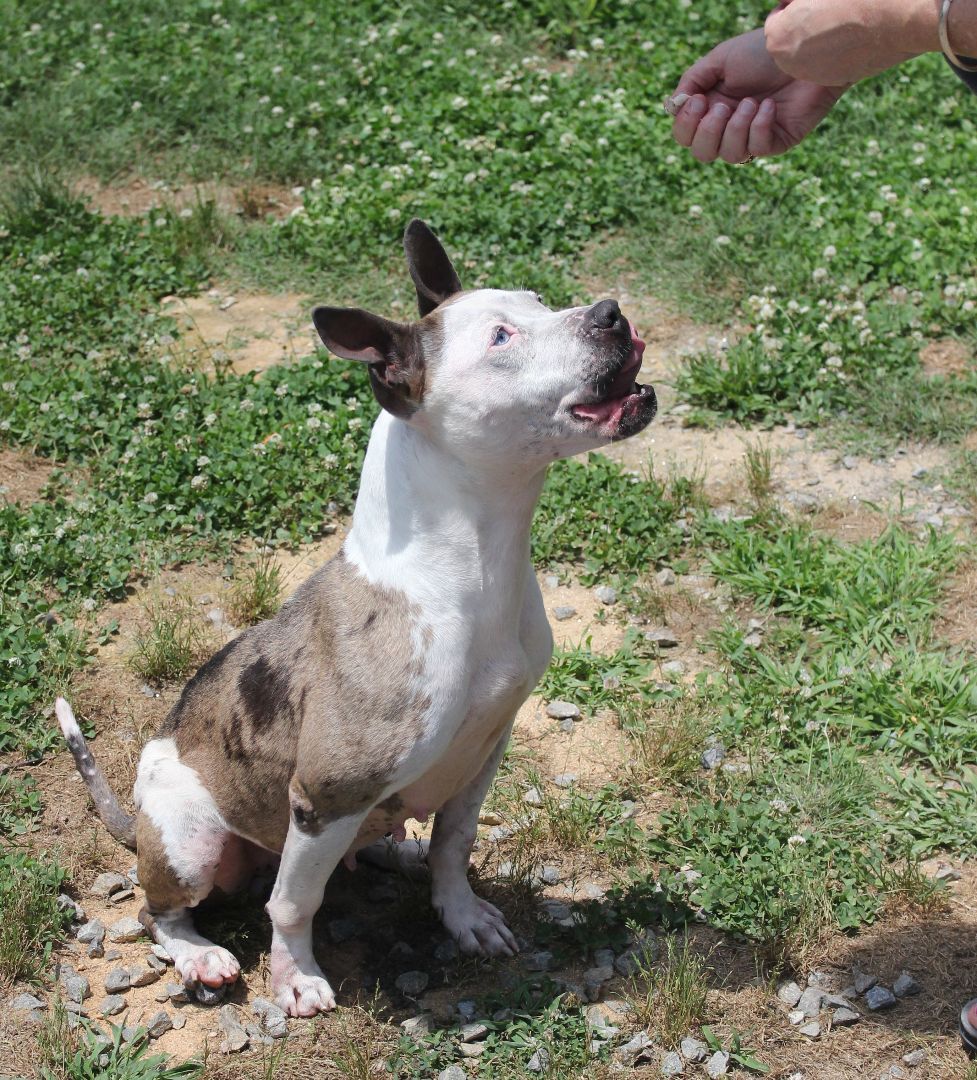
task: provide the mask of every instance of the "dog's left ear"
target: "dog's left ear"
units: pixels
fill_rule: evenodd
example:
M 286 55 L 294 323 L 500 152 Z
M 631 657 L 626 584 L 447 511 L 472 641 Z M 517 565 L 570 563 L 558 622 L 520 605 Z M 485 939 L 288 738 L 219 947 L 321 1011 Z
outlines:
M 462 290 L 460 281 L 448 256 L 440 242 L 424 221 L 415 218 L 407 226 L 404 237 L 404 247 L 410 273 L 416 287 L 419 312 L 422 318 L 445 300 Z
M 415 327 L 394 322 L 361 309 L 318 307 L 313 312 L 313 322 L 324 345 L 337 356 L 367 363 L 374 393 L 380 405 L 396 416 L 406 419 L 416 411 L 423 397 L 424 381 L 424 356 L 419 334 Z

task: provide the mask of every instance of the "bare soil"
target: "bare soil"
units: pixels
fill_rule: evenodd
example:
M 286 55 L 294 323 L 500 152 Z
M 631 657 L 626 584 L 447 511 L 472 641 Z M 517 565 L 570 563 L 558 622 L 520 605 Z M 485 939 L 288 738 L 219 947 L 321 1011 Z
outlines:
M 265 182 L 230 184 L 216 181 L 198 182 L 167 181 L 135 175 L 117 177 L 105 185 L 93 177 L 83 177 L 74 184 L 75 191 L 87 199 L 91 207 L 106 216 L 140 216 L 152 210 L 168 207 L 178 210 L 212 202 L 223 212 L 243 215 L 248 218 L 284 218 L 302 204 L 301 193 L 293 189 Z
M 55 470 L 57 465 L 48 459 L 42 458 L 15 449 L 0 449 L 0 503 L 16 504 L 26 506 L 35 501 Z

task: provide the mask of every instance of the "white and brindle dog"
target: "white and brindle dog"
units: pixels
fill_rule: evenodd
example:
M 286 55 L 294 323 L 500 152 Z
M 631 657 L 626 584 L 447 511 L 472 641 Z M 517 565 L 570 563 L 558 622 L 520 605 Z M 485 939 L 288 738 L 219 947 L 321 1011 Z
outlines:
M 399 324 L 359 309 L 317 307 L 313 323 L 331 353 L 365 363 L 382 412 L 372 430 L 350 531 L 339 554 L 301 586 L 273 619 L 249 629 L 226 645 L 192 677 L 158 734 L 143 749 L 134 790 L 136 818 L 126 815 L 94 761 L 66 701 L 56 702 L 60 725 L 105 824 L 118 839 L 137 848 L 144 924 L 170 955 L 183 982 L 202 1001 L 215 1001 L 241 971 L 234 955 L 197 934 L 190 911 L 214 891 L 240 888 L 259 866 L 281 858 L 268 910 L 272 922 L 271 979 L 277 1003 L 291 1015 L 308 1016 L 335 1006 L 335 995 L 312 953 L 312 922 L 334 868 L 368 847 L 404 841 L 404 821 L 435 815 L 428 853 L 433 905 L 464 953 L 511 955 L 519 948 L 500 911 L 473 893 L 467 875 L 479 811 L 507 744 L 515 715 L 551 659 L 552 637 L 530 558 L 530 527 L 549 463 L 633 435 L 649 424 L 656 410 L 654 391 L 636 384 L 644 346 L 614 300 L 554 312 L 529 291 L 464 290 L 442 245 L 423 222 L 414 220 L 403 241 L 422 316 L 413 324 Z

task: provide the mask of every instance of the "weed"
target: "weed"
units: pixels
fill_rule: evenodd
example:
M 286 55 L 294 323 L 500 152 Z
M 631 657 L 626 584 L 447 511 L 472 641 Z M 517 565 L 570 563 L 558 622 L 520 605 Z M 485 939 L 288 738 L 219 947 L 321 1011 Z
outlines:
M 674 1047 L 691 1029 L 705 1022 L 707 1003 L 707 959 L 696 950 L 688 937 L 683 936 L 679 945 L 673 936 L 666 939 L 664 956 L 656 962 L 649 955 L 642 959 L 637 972 L 632 978 L 630 998 L 635 1008 L 636 1018 L 640 1025 L 656 1031 L 665 1046 Z
M 771 1071 L 770 1067 L 758 1060 L 753 1052 L 744 1047 L 741 1034 L 735 1030 L 731 1035 L 729 1045 L 725 1047 L 709 1026 L 703 1026 L 701 1030 L 704 1038 L 710 1050 L 715 1051 L 725 1050 L 733 1062 L 741 1068 L 754 1072 L 765 1074 Z
M 265 547 L 249 562 L 240 578 L 236 572 L 227 607 L 233 623 L 238 626 L 249 626 L 273 617 L 279 609 L 284 585 L 281 572 L 272 549 Z
M 950 898 L 946 883 L 932 878 L 921 869 L 918 857 L 909 852 L 904 858 L 882 865 L 879 874 L 879 886 L 886 896 L 886 913 L 924 917 L 946 913 L 950 907 Z
M 58 907 L 57 897 L 66 873 L 53 861 L 11 851 L 0 855 L 0 982 L 9 985 L 18 980 L 36 980 L 47 967 L 52 951 L 70 917 Z
M 619 709 L 619 722 L 627 737 L 627 775 L 634 786 L 639 789 L 646 784 L 685 784 L 699 773 L 701 753 L 711 726 L 704 703 L 697 698 L 665 699 L 653 704 L 634 700 L 624 703 Z
M 8 840 L 29 832 L 41 811 L 41 800 L 32 777 L 18 778 L 8 773 L 0 772 L 0 837 Z
M 773 492 L 772 465 L 772 452 L 769 446 L 764 446 L 761 442 L 746 445 L 744 461 L 744 472 L 748 490 L 757 510 L 762 513 L 767 507 Z
M 48 1036 L 44 1043 L 49 1061 L 40 1068 L 40 1080 L 95 1080 L 110 1077 L 114 1080 L 190 1080 L 201 1075 L 203 1066 L 195 1060 L 168 1066 L 166 1054 L 148 1055 L 149 1041 L 146 1031 L 140 1028 L 132 1038 L 124 1039 L 122 1026 L 110 1025 L 110 1037 L 108 1041 L 89 1030 L 84 1032 L 80 1038 L 70 1039 L 66 1044 Z
M 205 639 L 196 608 L 187 597 L 165 601 L 158 598 L 148 601 L 145 608 L 147 626 L 137 634 L 133 652 L 129 660 L 130 667 L 142 678 L 153 681 L 176 680 L 188 674 L 200 660 L 205 647 Z

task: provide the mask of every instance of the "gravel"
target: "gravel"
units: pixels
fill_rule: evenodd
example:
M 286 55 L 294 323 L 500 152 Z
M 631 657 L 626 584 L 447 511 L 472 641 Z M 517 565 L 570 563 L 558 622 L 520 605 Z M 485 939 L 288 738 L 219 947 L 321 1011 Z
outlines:
M 657 943 L 653 933 L 646 930 L 635 942 L 614 959 L 614 968 L 617 973 L 625 977 L 630 976 L 637 972 L 641 965 L 654 958 L 657 952 Z
M 145 929 L 139 921 L 131 917 L 125 917 L 112 924 L 108 929 L 107 934 L 110 941 L 118 943 L 134 942 L 145 936 Z
M 114 968 L 107 972 L 104 978 L 104 988 L 107 994 L 112 995 L 117 995 L 125 993 L 129 990 L 131 985 L 129 972 L 123 968 Z
M 860 995 L 864 994 L 879 982 L 879 976 L 863 972 L 856 969 L 853 972 L 853 983 L 856 994 Z
M 729 1055 L 723 1051 L 717 1051 L 705 1062 L 705 1069 L 708 1076 L 714 1080 L 718 1077 L 726 1075 L 728 1071 Z
M 247 1048 L 249 1041 L 249 1035 L 241 1024 L 235 1007 L 231 1005 L 225 1005 L 220 1008 L 218 1025 L 225 1038 L 220 1045 L 220 1053 L 227 1054 L 239 1052 Z
M 718 769 L 724 761 L 726 754 L 725 748 L 720 744 L 707 748 L 702 754 L 700 760 L 703 768 L 710 770 Z
M 405 995 L 411 997 L 417 996 L 427 988 L 429 981 L 429 975 L 425 972 L 417 970 L 413 970 L 402 973 L 396 980 L 395 985 L 398 990 Z
M 897 999 L 890 989 L 884 986 L 877 985 L 870 988 L 865 995 L 865 1003 L 870 1010 L 876 1011 L 892 1007 L 897 1003 Z
M 694 1063 L 699 1063 L 703 1062 L 708 1058 L 709 1054 L 707 1046 L 701 1041 L 692 1037 L 685 1037 L 680 1044 L 680 1051 L 685 1060 Z
M 464 1043 L 478 1042 L 486 1038 L 489 1032 L 488 1026 L 482 1023 L 473 1022 L 465 1025 L 459 1030 L 459 1039 Z
M 644 633 L 644 639 L 656 645 L 661 649 L 669 649 L 677 647 L 679 643 L 673 632 L 664 627 L 658 627 Z
M 656 580 L 659 585 L 667 587 L 676 584 L 677 580 L 675 572 L 670 568 L 665 567 L 656 573 Z
M 893 984 L 893 992 L 897 998 L 901 998 L 909 996 L 914 996 L 922 992 L 922 987 L 914 977 L 907 972 L 903 971 Z
M 438 944 L 433 951 L 433 956 L 436 962 L 443 964 L 448 964 L 454 962 L 459 957 L 459 949 L 457 943 L 452 939 L 446 939 Z
M 684 662 L 680 660 L 671 660 L 662 665 L 662 672 L 666 675 L 674 675 L 678 676 L 684 674 L 686 670 L 686 666 Z
M 781 984 L 777 991 L 777 996 L 780 1001 L 792 1008 L 796 1007 L 802 996 L 802 991 L 799 985 L 795 981 L 790 981 Z
M 13 1011 L 29 1011 L 46 1009 L 46 1003 L 30 993 L 22 993 L 9 1001 L 7 1007 Z
M 577 781 L 578 777 L 576 773 L 564 773 L 553 776 L 553 781 L 554 785 L 562 789 L 570 787 Z
M 673 1051 L 665 1054 L 661 1063 L 661 1075 L 667 1077 L 676 1076 L 680 1076 L 684 1074 L 684 1063 L 682 1057 L 677 1053 Z
M 173 1021 L 169 1014 L 164 1010 L 160 1010 L 151 1017 L 146 1025 L 148 1035 L 150 1039 L 157 1039 L 173 1028 Z
M 550 1058 L 549 1052 L 544 1048 L 540 1048 L 534 1052 L 526 1065 L 527 1071 L 541 1073 L 547 1071 L 549 1066 Z
M 437 1080 L 469 1080 L 468 1075 L 464 1069 L 457 1065 L 451 1064 L 437 1075 Z
M 95 897 L 106 899 L 118 892 L 129 888 L 130 884 L 129 880 L 122 875 L 117 873 L 108 872 L 99 874 L 95 879 L 89 891 Z
M 546 708 L 546 715 L 555 719 L 575 719 L 581 717 L 581 712 L 578 706 L 569 702 L 557 700 L 549 703 Z
M 278 1039 L 286 1037 L 288 1033 L 288 1023 L 286 1013 L 279 1007 L 271 1002 L 261 998 L 255 998 L 251 1004 L 252 1012 L 260 1019 L 262 1031 L 273 1039 Z
M 546 972 L 551 970 L 553 965 L 553 956 L 552 952 L 545 950 L 538 950 L 524 954 L 521 958 L 522 965 L 527 971 L 534 972 Z
M 812 1021 L 798 1028 L 799 1032 L 812 1040 L 820 1037 L 821 1033 L 821 1027 L 819 1021 Z
M 400 1023 L 400 1027 L 412 1038 L 416 1039 L 431 1034 L 433 1017 L 431 1013 L 423 1013 L 416 1016 L 408 1018 Z
M 97 917 L 84 924 L 77 930 L 76 935 L 77 940 L 84 944 L 101 944 L 105 936 L 106 930 L 104 925 Z
M 797 1009 L 803 1012 L 804 1016 L 809 1018 L 818 1017 L 822 1002 L 825 996 L 823 991 L 817 987 L 808 987 L 802 994 L 797 1004 Z
M 861 1017 L 859 1013 L 852 1009 L 843 1007 L 835 1010 L 832 1015 L 832 1025 L 841 1027 L 850 1026 L 860 1021 Z
M 117 1014 L 126 1008 L 126 1000 L 123 996 L 116 994 L 112 994 L 107 996 L 101 1000 L 96 1008 L 99 1014 L 104 1017 L 109 1017 Z
M 567 605 L 562 605 L 552 608 L 553 617 L 558 621 L 564 621 L 573 617 L 577 614 L 577 610 L 573 606 Z
M 530 806 L 538 807 L 543 805 L 543 796 L 537 787 L 530 787 L 524 794 L 522 798 L 523 802 Z
M 600 603 L 610 606 L 616 603 L 618 599 L 617 589 L 607 586 L 599 586 L 594 591 L 594 595 Z
M 71 897 L 67 893 L 62 893 L 58 895 L 56 903 L 59 910 L 71 913 L 72 920 L 76 922 L 83 922 L 86 916 L 82 907 Z
M 912 1068 L 915 1068 L 923 1064 L 927 1058 L 927 1052 L 923 1047 L 903 1055 L 902 1062 Z

